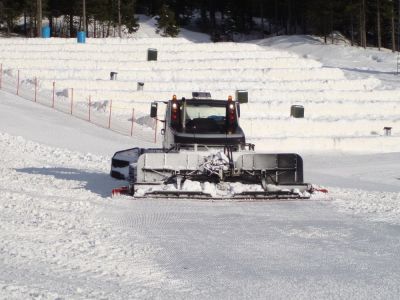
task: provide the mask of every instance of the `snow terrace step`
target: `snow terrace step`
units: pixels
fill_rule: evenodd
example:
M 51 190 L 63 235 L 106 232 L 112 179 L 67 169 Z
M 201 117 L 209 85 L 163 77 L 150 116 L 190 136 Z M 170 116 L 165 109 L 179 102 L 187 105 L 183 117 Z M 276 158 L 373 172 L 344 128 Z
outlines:
M 108 51 L 95 52 L 79 51 L 67 52 L 61 58 L 59 52 L 47 50 L 43 51 L 36 51 L 29 49 L 25 52 L 13 52 L 12 48 L 8 49 L 0 49 L 0 57 L 16 60 L 28 60 L 55 59 L 70 60 L 78 62 L 88 60 L 105 61 L 123 61 L 127 62 L 134 61 L 147 61 L 147 49 L 140 51 L 137 49 L 133 49 L 130 51 L 120 51 L 122 52 Z M 225 53 L 220 51 L 205 51 L 201 52 L 197 51 L 176 51 L 172 50 L 166 51 L 160 50 L 157 59 L 159 61 L 164 61 L 214 59 L 295 59 L 299 59 L 298 56 L 287 53 L 279 53 L 269 52 L 261 50 L 257 51 L 245 51 L 247 52 L 238 51 Z
M 400 140 L 400 137 L 375 136 L 353 137 L 343 137 L 339 136 L 329 137 L 315 137 L 299 136 L 297 137 L 260 138 L 250 138 L 248 141 L 256 144 L 256 150 L 266 151 L 271 153 L 278 152 L 282 152 L 283 149 L 288 152 L 302 153 L 303 152 L 316 152 L 320 153 L 322 151 L 326 153 L 330 151 L 338 151 L 358 153 L 387 153 L 398 152 Z
M 197 70 L 208 70 L 212 69 L 216 70 L 229 68 L 234 69 L 240 69 L 253 67 L 257 69 L 266 69 L 270 68 L 287 69 L 300 69 L 321 67 L 320 63 L 310 60 L 300 60 L 297 58 L 242 58 L 233 59 L 227 58 L 209 59 L 205 58 L 181 60 L 179 59 L 172 59 L 168 61 L 157 61 L 157 62 L 117 60 L 104 62 L 102 61 L 91 60 L 77 61 L 61 59 L 49 59 L 45 58 L 32 60 L 0 58 L 3 65 L 4 69 L 35 68 L 49 69 L 59 68 L 61 72 L 64 69 L 95 69 L 99 68 L 117 72 L 121 71 L 138 70 L 136 71 L 157 69 L 160 70 L 172 70 L 182 68 L 191 68 Z
M 200 72 L 198 70 L 188 69 L 160 70 L 155 69 L 151 70 L 142 70 L 139 72 L 132 68 L 130 71 L 118 71 L 118 81 L 148 82 L 161 81 L 202 81 L 206 80 L 213 81 L 239 80 L 248 81 L 280 81 L 284 82 L 291 81 L 318 80 L 344 80 L 345 78 L 342 72 L 338 69 L 305 68 L 301 69 L 259 69 L 251 68 L 235 69 L 229 68 L 217 70 L 207 69 Z M 40 74 L 40 80 L 53 80 L 57 77 L 57 80 L 65 80 L 69 79 L 80 80 L 109 80 L 111 71 L 103 69 L 73 69 L 60 71 L 59 69 L 47 69 L 44 73 L 42 68 L 20 68 L 20 75 L 23 78 L 33 78 Z M 16 75 L 14 70 L 12 73 Z
M 282 117 L 278 119 L 261 118 L 255 119 L 242 119 L 241 124 L 248 138 L 269 138 L 292 137 L 355 137 L 376 136 L 384 133 L 383 128 L 389 125 L 394 128 L 400 128 L 400 117 L 396 117 L 385 119 L 376 120 L 372 119 L 351 119 L 351 118 L 335 120 L 321 119 L 317 120 L 309 119 L 298 119 L 287 117 Z M 393 136 L 400 136 L 400 131 L 394 131 Z
M 245 89 L 254 91 L 254 87 L 266 97 L 275 91 L 324 91 L 371 91 L 381 83 L 375 79 L 357 80 L 353 80 L 350 85 L 349 80 L 318 80 L 296 81 L 266 81 L 264 82 L 255 80 L 253 81 L 244 81 L 240 79 L 236 81 L 227 80 L 213 81 L 172 81 L 168 80 L 164 81 L 154 81 L 146 83 L 146 90 L 156 92 L 169 92 L 172 94 L 189 94 L 193 91 L 199 91 L 203 90 L 210 91 L 217 91 L 224 90 L 231 91 L 227 95 L 237 90 Z M 73 80 L 57 80 L 57 85 L 61 88 L 75 87 L 76 88 L 83 88 L 86 90 L 95 90 L 100 93 L 103 91 L 123 91 L 132 92 L 137 89 L 136 82 L 126 81 L 119 81 L 101 80 L 95 81 Z M 42 88 L 46 88 L 51 89 L 53 81 L 42 81 Z M 265 93 L 270 90 L 269 94 Z

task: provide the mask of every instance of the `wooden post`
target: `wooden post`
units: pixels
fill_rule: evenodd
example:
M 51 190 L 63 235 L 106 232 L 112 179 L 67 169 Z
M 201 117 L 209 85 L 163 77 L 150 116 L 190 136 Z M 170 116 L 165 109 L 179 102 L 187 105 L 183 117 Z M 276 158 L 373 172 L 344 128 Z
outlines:
M 71 88 L 71 102 L 70 113 L 72 116 L 73 112 L 73 102 L 74 94 L 74 90 L 75 89 Z
M 134 120 L 134 107 L 132 110 L 132 115 L 131 130 L 131 137 L 133 134 Z
M 89 96 L 89 100 L 88 115 L 88 121 L 91 122 L 91 96 Z
M 37 89 L 38 81 L 36 76 L 35 78 L 35 86 L 34 97 L 34 101 L 37 102 Z
M 110 130 L 111 126 L 111 122 L 112 108 L 112 100 L 110 100 L 110 104 L 109 119 L 108 127 Z
M 155 130 L 154 139 L 154 143 L 157 143 L 157 131 L 158 127 L 157 129 L 158 125 L 158 120 L 159 119 L 155 118 Z
M 17 89 L 16 94 L 19 95 L 19 88 L 20 74 L 20 70 L 18 70 L 17 81 Z
M 53 86 L 52 101 L 52 108 L 56 107 L 55 106 L 54 101 L 55 103 L 55 81 L 53 81 Z

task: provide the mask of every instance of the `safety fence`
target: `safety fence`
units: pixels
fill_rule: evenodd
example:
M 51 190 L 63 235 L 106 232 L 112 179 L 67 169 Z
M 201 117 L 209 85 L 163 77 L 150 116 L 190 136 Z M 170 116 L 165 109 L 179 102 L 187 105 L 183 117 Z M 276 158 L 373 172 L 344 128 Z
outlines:
M 157 129 L 159 121 L 154 120 L 150 127 L 138 123 L 135 114 L 135 107 L 130 108 L 126 104 L 122 108 L 114 105 L 112 100 L 97 100 L 89 95 L 83 99 L 77 99 L 74 96 L 74 88 L 58 88 L 56 79 L 53 81 L 51 90 L 40 88 L 40 77 L 29 78 L 23 77 L 23 72 L 19 70 L 5 69 L 3 64 L 0 64 L 0 90 L 14 94 L 22 98 L 51 108 L 57 111 L 65 113 L 98 126 L 108 129 L 126 136 L 130 136 L 140 141 L 151 143 L 157 143 L 158 136 Z

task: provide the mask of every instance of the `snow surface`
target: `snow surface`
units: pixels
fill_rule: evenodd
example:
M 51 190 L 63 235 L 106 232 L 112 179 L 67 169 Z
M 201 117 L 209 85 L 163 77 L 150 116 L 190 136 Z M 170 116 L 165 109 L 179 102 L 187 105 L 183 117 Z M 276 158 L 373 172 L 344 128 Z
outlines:
M 350 65 L 360 54 L 376 51 L 315 44 L 312 49 L 322 54 L 310 59 L 286 50 L 300 51 L 305 37 L 294 37 L 284 45 L 285 51 L 279 50 L 279 39 L 271 40 L 271 48 L 248 44 L 195 44 L 183 39 L 157 39 L 153 37 L 134 40 L 92 40 L 89 44 L 76 46 L 72 40 L 52 39 L 47 41 L 15 39 L 0 40 L 0 56 L 6 70 L 5 85 L 11 82 L 16 71 L 7 68 L 23 67 L 33 75 L 40 70 L 44 80 L 40 85 L 44 92 L 55 77 L 70 83 L 73 78 L 85 97 L 86 89 L 103 90 L 122 102 L 143 104 L 143 115 L 147 110 L 148 102 L 171 92 L 163 82 L 170 82 L 183 93 L 195 87 L 207 90 L 220 97 L 248 83 L 252 103 L 242 108 L 244 123 L 251 139 L 267 149 L 304 149 L 305 181 L 327 186 L 329 195 L 318 195 L 307 201 L 269 201 L 265 202 L 133 199 L 129 197 L 110 198 L 110 190 L 122 184 L 108 176 L 111 155 L 117 150 L 136 146 L 152 147 L 144 127 L 132 137 L 127 137 L 0 90 L 0 299 L 129 299 L 136 298 L 197 299 L 242 298 L 307 299 L 336 298 L 397 299 L 400 294 L 400 153 L 398 139 L 398 82 L 375 73 L 351 76 L 341 68 L 341 60 L 327 54 L 335 48 L 346 54 Z M 124 66 L 130 83 L 143 75 L 155 85 L 152 91 L 137 92 L 124 81 L 111 82 L 107 80 L 110 63 Z M 287 117 L 288 106 L 298 102 L 306 104 L 306 120 L 295 120 Z M 145 52 L 135 52 L 150 46 L 162 49 L 160 62 L 149 67 L 145 61 Z M 382 137 L 382 124 L 394 125 L 393 137 Z M 268 126 L 267 136 L 259 135 L 261 126 Z M 329 57 L 333 68 L 326 68 L 324 57 Z M 130 53 L 133 62 L 119 59 Z M 219 78 L 223 84 L 221 88 L 215 83 Z M 28 90 L 32 82 L 23 82 Z M 372 63 L 375 71 L 382 66 Z M 193 60 L 186 60 L 189 52 Z

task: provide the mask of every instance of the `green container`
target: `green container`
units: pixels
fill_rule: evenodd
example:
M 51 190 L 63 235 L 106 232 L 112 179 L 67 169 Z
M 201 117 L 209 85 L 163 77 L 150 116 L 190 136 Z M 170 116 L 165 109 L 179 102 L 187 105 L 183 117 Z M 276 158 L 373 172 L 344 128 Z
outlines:
M 147 54 L 147 60 L 150 61 L 157 61 L 157 49 L 151 48 L 149 48 Z
M 291 108 L 291 114 L 290 112 L 291 117 L 298 118 L 304 118 L 304 106 L 300 105 L 292 105 Z
M 238 102 L 241 103 L 248 103 L 248 91 L 242 90 L 236 90 L 236 97 L 235 97 Z

